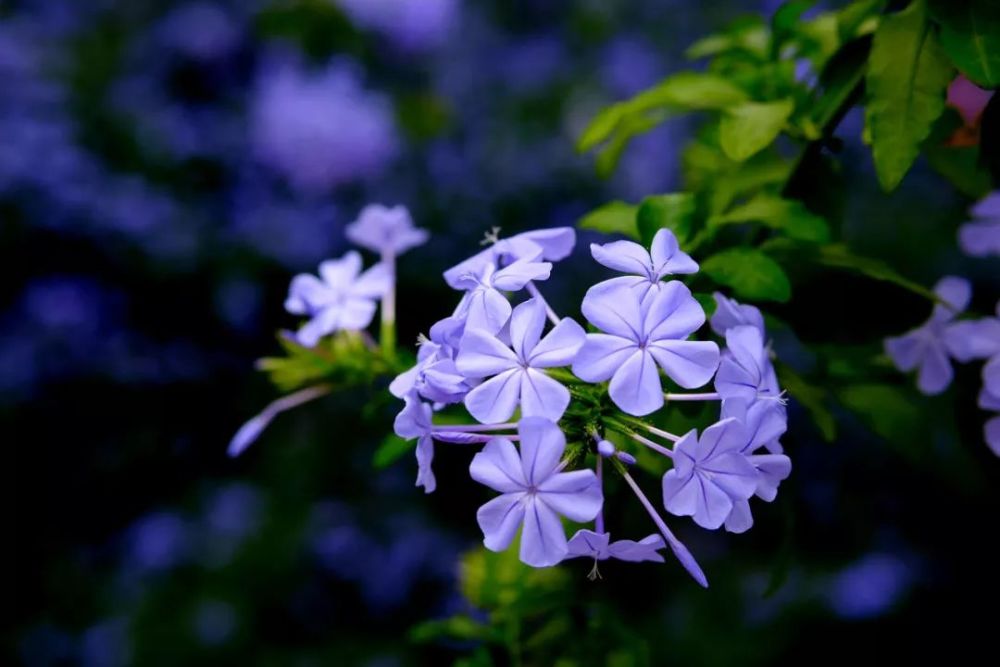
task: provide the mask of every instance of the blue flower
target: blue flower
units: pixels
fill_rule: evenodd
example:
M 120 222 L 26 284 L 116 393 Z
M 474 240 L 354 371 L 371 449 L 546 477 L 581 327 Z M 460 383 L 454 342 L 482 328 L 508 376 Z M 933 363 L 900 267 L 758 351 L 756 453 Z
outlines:
M 467 291 L 454 312 L 455 316 L 464 319 L 466 330 L 479 329 L 495 335 L 504 327 L 511 315 L 512 307 L 503 291 L 517 291 L 525 287 L 529 282 L 548 279 L 552 264 L 526 259 L 520 259 L 498 270 L 492 263 L 484 265 L 478 274 L 467 274 L 457 280 L 454 287 Z
M 1000 191 L 995 191 L 974 206 L 971 211 L 973 219 L 960 227 L 958 237 L 959 245 L 966 254 L 975 257 L 1000 256 Z
M 357 245 L 382 255 L 398 256 L 409 250 L 426 242 L 429 235 L 427 231 L 414 226 L 408 210 L 402 206 L 387 207 L 377 204 L 370 204 L 362 210 L 357 220 L 346 227 L 346 235 L 349 240 Z
M 573 366 L 573 373 L 587 382 L 602 382 L 610 379 L 609 394 L 616 405 L 629 414 L 640 416 L 653 412 L 663 406 L 664 398 L 657 365 L 677 384 L 688 389 L 701 386 L 711 379 L 719 363 L 719 347 L 713 342 L 685 340 L 705 323 L 704 312 L 685 285 L 671 280 L 643 304 L 635 290 L 623 287 L 604 288 L 600 284 L 590 289 L 584 299 L 582 309 L 584 316 L 604 333 L 589 334 Z
M 723 400 L 735 398 L 751 403 L 761 399 L 779 399 L 781 394 L 774 369 L 769 357 L 768 349 L 764 345 L 763 332 L 755 326 L 742 325 L 728 329 L 725 334 L 726 344 L 715 380 L 715 388 Z
M 654 533 L 638 541 L 628 540 L 618 540 L 610 543 L 610 534 L 606 532 L 600 533 L 585 529 L 581 529 L 568 541 L 568 554 L 566 558 L 589 557 L 599 560 L 606 560 L 610 558 L 632 562 L 652 561 L 657 562 L 664 562 L 664 558 L 657 552 L 666 546 L 662 537 Z
M 602 245 L 592 244 L 590 248 L 592 255 L 597 262 L 607 267 L 633 275 L 611 279 L 598 285 L 608 288 L 620 286 L 634 289 L 643 301 L 664 287 L 662 280 L 667 275 L 696 273 L 699 265 L 686 254 L 679 250 L 677 239 L 671 230 L 665 228 L 658 231 L 654 237 L 649 251 L 637 243 L 630 241 L 617 241 Z
M 714 333 L 724 337 L 729 329 L 738 326 L 747 325 L 755 327 L 763 333 L 765 329 L 763 317 L 759 309 L 751 305 L 740 304 L 736 300 L 728 298 L 716 291 L 713 295 L 717 305 L 716 311 L 710 319 L 710 325 Z

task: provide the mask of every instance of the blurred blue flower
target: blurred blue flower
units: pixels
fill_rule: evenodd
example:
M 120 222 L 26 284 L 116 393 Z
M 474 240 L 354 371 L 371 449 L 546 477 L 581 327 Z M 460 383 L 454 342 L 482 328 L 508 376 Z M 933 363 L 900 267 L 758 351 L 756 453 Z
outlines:
M 109 618 L 87 629 L 80 638 L 80 664 L 84 667 L 124 667 L 131 664 L 131 648 L 127 620 L 123 618 Z
M 158 511 L 147 515 L 136 522 L 128 532 L 127 560 L 130 565 L 141 571 L 161 571 L 170 569 L 179 565 L 187 559 L 191 553 L 192 541 L 191 527 L 185 519 L 176 513 L 165 511 Z
M 629 97 L 650 86 L 666 75 L 666 67 L 661 54 L 643 39 L 635 36 L 621 36 L 610 42 L 605 48 L 600 58 L 602 83 L 617 98 Z
M 242 31 L 235 18 L 226 8 L 214 3 L 197 1 L 180 5 L 169 12 L 158 27 L 157 33 L 163 44 L 190 58 L 201 60 L 209 60 L 225 56 L 236 48 L 242 36 Z
M 903 560 L 896 555 L 882 553 L 873 553 L 865 556 L 847 567 L 833 577 L 826 594 L 827 602 L 833 611 L 841 617 L 851 619 L 867 619 L 881 616 L 890 610 L 903 596 L 909 588 L 914 575 L 911 567 Z
M 402 51 L 424 51 L 440 46 L 448 37 L 455 25 L 460 11 L 459 0 L 332 0 L 360 27 L 373 30 L 384 35 L 394 47 Z

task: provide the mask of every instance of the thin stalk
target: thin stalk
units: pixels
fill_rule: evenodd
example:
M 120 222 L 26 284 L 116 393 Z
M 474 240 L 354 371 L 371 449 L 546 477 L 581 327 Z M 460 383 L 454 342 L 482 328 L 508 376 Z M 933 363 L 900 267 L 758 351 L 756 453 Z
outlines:
M 720 395 L 716 392 L 711 392 L 707 393 L 664 393 L 664 396 L 667 401 L 712 401 L 721 400 Z
M 382 261 L 387 267 L 390 277 L 390 285 L 381 302 L 381 317 L 380 340 L 383 356 L 390 361 L 394 361 L 396 354 L 396 329 L 395 325 L 396 315 L 395 293 L 396 285 L 395 254 L 391 251 L 384 251 L 382 255 Z
M 529 281 L 525 286 L 530 295 L 534 298 L 539 300 L 544 306 L 548 318 L 553 325 L 558 325 L 561 320 L 550 306 L 535 284 Z

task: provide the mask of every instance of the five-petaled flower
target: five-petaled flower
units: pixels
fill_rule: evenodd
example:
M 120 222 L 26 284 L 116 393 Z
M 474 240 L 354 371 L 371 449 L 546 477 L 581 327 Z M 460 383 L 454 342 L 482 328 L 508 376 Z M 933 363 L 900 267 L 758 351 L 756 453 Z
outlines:
M 707 529 L 716 529 L 722 525 L 733 510 L 735 502 L 748 500 L 757 490 L 759 473 L 742 451 L 747 442 L 746 427 L 736 418 L 727 418 L 705 429 L 700 438 L 694 429 L 675 444 L 673 456 L 674 467 L 663 476 L 664 505 L 668 511 L 679 516 L 692 516 L 697 524 Z
M 760 399 L 778 399 L 781 393 L 778 384 L 776 374 L 770 359 L 768 350 L 764 343 L 763 332 L 755 326 L 741 325 L 728 329 L 725 334 L 726 344 L 715 380 L 715 387 L 722 399 L 739 399 L 752 403 Z
M 672 231 L 664 228 L 659 230 L 653 238 L 650 250 L 632 241 L 617 241 L 601 245 L 591 243 L 591 252 L 594 259 L 602 265 L 630 275 L 611 279 L 598 284 L 606 288 L 617 287 L 627 287 L 635 290 L 641 299 L 648 298 L 664 287 L 662 280 L 667 275 L 696 273 L 699 265 L 680 249 L 676 238 Z
M 694 388 L 706 384 L 715 372 L 719 362 L 719 349 L 715 342 L 685 340 L 705 323 L 704 311 L 685 285 L 677 281 L 670 281 L 643 303 L 635 290 L 621 287 L 603 288 L 600 284 L 589 290 L 582 303 L 582 311 L 586 319 L 605 333 L 589 334 L 573 365 L 573 372 L 586 382 L 600 382 L 610 379 L 609 394 L 613 402 L 626 413 L 639 416 L 651 413 L 663 406 L 664 399 L 657 364 L 681 387 Z
M 397 256 L 426 242 L 429 235 L 426 230 L 415 227 L 408 210 L 404 206 L 398 205 L 390 208 L 377 204 L 370 204 L 361 211 L 357 220 L 347 226 L 345 232 L 348 239 L 355 244 L 384 256 Z
M 561 472 L 560 460 L 565 449 L 565 436 L 555 424 L 540 417 L 526 417 L 519 422 L 520 452 L 510 440 L 500 437 L 491 440 L 472 460 L 470 470 L 471 478 L 503 494 L 479 507 L 477 520 L 484 534 L 484 544 L 489 550 L 502 551 L 510 545 L 519 527 L 523 525 L 520 547 L 520 558 L 524 563 L 537 567 L 551 566 L 561 561 L 568 554 L 568 546 L 560 515 L 577 522 L 593 521 L 601 509 L 603 501 L 600 483 L 592 469 Z
M 361 330 L 368 326 L 376 311 L 376 303 L 391 287 L 392 276 L 384 264 L 378 263 L 361 274 L 362 262 L 360 255 L 355 251 L 349 251 L 341 259 L 323 261 L 319 267 L 319 278 L 311 274 L 299 274 L 293 278 L 284 307 L 289 313 L 308 316 L 310 320 L 295 334 L 302 344 L 311 347 L 316 345 L 321 337 L 339 330 Z
M 444 272 L 443 276 L 447 284 L 455 289 L 464 289 L 459 283 L 468 275 L 480 275 L 486 266 L 491 265 L 495 268 L 500 268 L 518 260 L 555 262 L 564 259 L 571 253 L 576 241 L 575 231 L 571 226 L 529 231 L 508 238 L 498 239 L 483 250 Z
M 456 280 L 456 288 L 467 290 L 456 309 L 454 315 L 465 320 L 466 329 L 482 329 L 491 334 L 497 334 L 508 321 L 513 308 L 503 292 L 520 290 L 531 281 L 548 279 L 551 271 L 552 263 L 526 260 L 517 261 L 499 270 L 492 263 L 485 264 L 479 273 L 466 275 Z
M 524 416 L 539 416 L 558 422 L 570 401 L 569 390 L 540 369 L 569 365 L 585 340 L 585 332 L 579 324 L 568 318 L 561 320 L 545 337 L 541 336 L 546 318 L 544 305 L 538 299 L 531 299 L 514 308 L 510 321 L 510 337 L 513 349 L 503 344 L 493 335 L 481 329 L 469 329 L 462 340 L 456 363 L 459 372 L 470 378 L 491 377 L 465 395 L 465 405 L 474 418 L 484 423 L 497 423 L 507 420 L 519 405 Z

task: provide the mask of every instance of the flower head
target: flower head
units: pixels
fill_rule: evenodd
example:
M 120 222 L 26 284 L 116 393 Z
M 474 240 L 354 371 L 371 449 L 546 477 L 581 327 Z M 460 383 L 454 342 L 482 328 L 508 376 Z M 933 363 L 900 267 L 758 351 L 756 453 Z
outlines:
M 311 274 L 300 274 L 293 278 L 285 304 L 286 311 L 311 318 L 297 333 L 297 338 L 302 344 L 310 347 L 316 345 L 321 337 L 338 330 L 361 330 L 368 326 L 374 315 L 377 301 L 391 286 L 391 277 L 385 266 L 380 262 L 361 274 L 362 262 L 359 253 L 352 251 L 345 254 L 341 259 L 323 261 L 319 267 L 320 279 Z
M 439 404 L 450 404 L 460 402 L 476 383 L 468 379 L 458 371 L 455 363 L 458 342 L 464 329 L 464 322 L 453 318 L 446 318 L 433 326 L 430 331 L 430 339 L 423 338 L 418 353 L 417 362 L 412 368 L 400 374 L 390 383 L 389 391 L 398 398 L 403 398 L 414 391 L 424 398 Z
M 456 281 L 456 288 L 467 290 L 455 311 L 455 316 L 464 319 L 466 330 L 481 329 L 495 335 L 504 327 L 511 315 L 512 307 L 503 291 L 518 291 L 531 281 L 548 279 L 552 268 L 550 263 L 524 259 L 515 261 L 506 267 L 498 269 L 491 264 L 486 264 L 478 274 L 468 274 Z
M 584 316 L 604 333 L 589 334 L 573 365 L 573 373 L 587 382 L 600 382 L 610 379 L 609 394 L 617 406 L 627 413 L 639 416 L 648 414 L 660 408 L 664 401 L 657 365 L 676 383 L 685 388 L 700 387 L 710 380 L 719 363 L 719 348 L 714 342 L 685 340 L 705 323 L 704 312 L 685 285 L 676 281 L 670 281 L 643 303 L 635 290 L 622 287 L 603 288 L 600 284 L 590 289 L 581 304 Z
M 426 242 L 428 238 L 428 231 L 414 227 L 410 214 L 406 208 L 398 205 L 390 208 L 377 204 L 370 204 L 362 210 L 357 220 L 346 227 L 346 235 L 349 240 L 357 245 L 382 255 L 398 256 L 407 251 Z
M 958 238 L 960 247 L 966 254 L 976 257 L 983 257 L 991 255 L 1000 256 L 1000 191 L 995 191 L 974 206 L 971 211 L 973 219 L 962 226 L 959 230 Z
M 763 398 L 777 399 L 780 395 L 777 378 L 766 347 L 764 343 L 763 332 L 755 326 L 741 325 L 726 330 L 726 344 L 715 380 L 716 390 L 724 400 L 735 398 L 751 403 Z
M 737 326 L 747 325 L 755 327 L 763 333 L 765 329 L 763 317 L 759 309 L 754 306 L 741 304 L 734 299 L 730 299 L 716 291 L 713 295 L 717 305 L 717 309 L 710 319 L 710 326 L 715 333 L 720 336 L 725 336 L 728 330 Z
M 664 505 L 668 511 L 679 516 L 692 516 L 697 524 L 708 529 L 716 529 L 722 525 L 733 510 L 734 501 L 746 500 L 754 494 L 758 483 L 758 473 L 741 450 L 746 442 L 746 427 L 735 418 L 727 418 L 706 429 L 699 440 L 696 430 L 689 431 L 674 447 L 674 468 L 663 476 Z
M 526 417 L 519 423 L 520 452 L 509 439 L 499 437 L 492 440 L 472 459 L 469 473 L 477 481 L 503 494 L 480 507 L 476 518 L 484 534 L 484 544 L 489 550 L 502 551 L 510 545 L 519 527 L 523 526 L 520 548 L 520 558 L 524 563 L 537 567 L 551 566 L 561 561 L 568 554 L 568 546 L 560 515 L 577 522 L 592 521 L 602 507 L 603 499 L 600 484 L 593 470 L 560 471 L 560 461 L 565 448 L 565 436 L 554 423 L 539 417 Z
M 658 562 L 664 562 L 664 558 L 657 552 L 666 546 L 662 537 L 655 533 L 648 536 L 639 541 L 627 540 L 620 540 L 610 543 L 610 534 L 606 532 L 600 533 L 585 529 L 580 529 L 569 541 L 567 558 L 590 557 L 599 560 L 606 560 L 610 558 L 633 562 L 651 561 Z
M 658 231 L 654 237 L 649 251 L 637 243 L 630 241 L 617 241 L 603 245 L 591 244 L 591 254 L 597 262 L 605 266 L 631 275 L 612 279 L 600 284 L 608 287 L 617 286 L 633 288 L 643 300 L 663 287 L 662 278 L 668 275 L 697 273 L 699 265 L 686 254 L 679 250 L 677 239 L 671 230 L 665 228 Z
M 948 387 L 953 377 L 953 371 L 950 361 L 947 337 L 956 350 L 963 345 L 955 336 L 947 333 L 955 317 L 966 308 L 971 298 L 971 286 L 965 279 L 945 276 L 935 287 L 935 292 L 944 303 L 935 305 L 930 319 L 922 326 L 901 336 L 886 339 L 884 347 L 898 369 L 907 372 L 918 369 L 918 380 L 917 385 L 921 392 L 930 395 L 938 394 Z
M 484 423 L 497 423 L 507 420 L 519 405 L 524 416 L 539 416 L 557 422 L 570 402 L 570 393 L 564 386 L 539 369 L 570 365 L 584 341 L 585 333 L 580 325 L 568 318 L 561 320 L 545 337 L 541 336 L 546 316 L 544 306 L 538 299 L 531 299 L 514 308 L 510 321 L 510 334 L 512 349 L 502 343 L 493 335 L 482 329 L 469 329 L 463 338 L 456 362 L 459 372 L 470 378 L 490 378 L 470 391 L 465 397 L 465 405 L 474 418 Z

